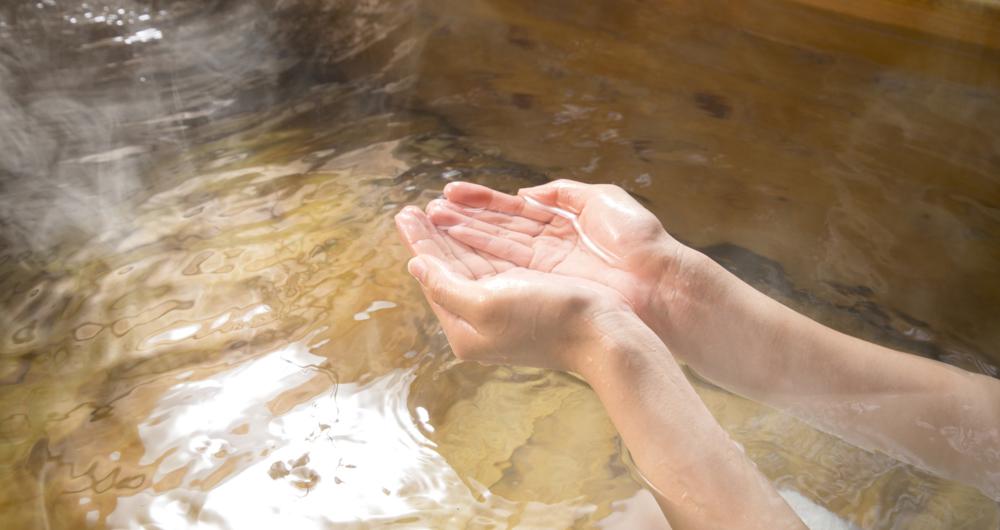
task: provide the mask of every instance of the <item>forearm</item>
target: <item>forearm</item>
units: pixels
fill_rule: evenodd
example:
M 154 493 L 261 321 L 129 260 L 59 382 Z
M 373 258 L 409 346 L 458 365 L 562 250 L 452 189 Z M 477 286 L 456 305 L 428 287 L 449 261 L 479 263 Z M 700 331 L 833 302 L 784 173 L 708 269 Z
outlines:
M 673 529 L 698 528 L 805 528 L 765 478 L 715 421 L 660 340 L 640 322 L 636 326 L 625 319 L 607 327 L 612 331 L 599 342 L 606 355 L 580 371 L 597 393 L 643 475 L 651 485 Z
M 688 285 L 664 293 L 661 298 L 672 301 L 672 306 L 656 313 L 667 316 L 656 323 L 655 329 L 674 353 L 703 377 L 738 394 L 790 412 L 813 425 L 867 449 L 879 450 L 941 475 L 975 485 L 994 498 L 1000 495 L 1000 384 L 992 378 L 971 374 L 935 361 L 895 351 L 839 333 L 797 313 L 752 288 L 714 263 L 699 263 L 687 279 Z

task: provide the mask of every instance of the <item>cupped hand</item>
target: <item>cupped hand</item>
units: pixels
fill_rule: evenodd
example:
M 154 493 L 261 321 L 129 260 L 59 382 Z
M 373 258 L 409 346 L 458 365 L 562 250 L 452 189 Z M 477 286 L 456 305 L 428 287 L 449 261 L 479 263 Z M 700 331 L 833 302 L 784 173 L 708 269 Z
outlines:
M 520 190 L 516 197 L 477 184 L 458 182 L 449 184 L 445 189 L 446 200 L 433 201 L 427 209 L 431 221 L 456 240 L 481 253 L 532 270 L 576 277 L 604 284 L 620 293 L 640 315 L 650 314 L 664 284 L 676 283 L 685 256 L 690 250 L 672 238 L 653 214 L 644 208 L 621 188 L 611 185 L 592 185 L 566 180 L 559 180 L 540 186 Z
M 588 366 L 599 362 L 603 347 L 602 339 L 617 316 L 631 313 L 620 293 L 595 282 L 527 268 L 504 257 L 477 250 L 457 240 L 433 225 L 422 210 L 408 206 L 396 216 L 396 223 L 403 240 L 415 256 L 408 264 L 408 269 L 419 282 L 455 353 L 459 359 L 585 372 Z

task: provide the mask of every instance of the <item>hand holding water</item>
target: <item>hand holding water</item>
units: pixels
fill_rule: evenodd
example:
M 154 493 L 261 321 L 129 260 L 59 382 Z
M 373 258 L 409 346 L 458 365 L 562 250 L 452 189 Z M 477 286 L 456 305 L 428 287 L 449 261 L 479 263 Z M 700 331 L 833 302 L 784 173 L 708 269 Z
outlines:
M 404 242 L 415 255 L 408 265 L 438 318 L 456 356 L 464 360 L 540 367 L 578 372 L 595 389 L 674 529 L 701 528 L 763 529 L 802 528 L 796 516 L 713 419 L 662 342 L 642 322 L 619 291 L 588 279 L 615 275 L 618 288 L 638 290 L 641 285 L 599 253 L 586 253 L 572 220 L 539 206 L 513 213 L 536 216 L 532 218 L 508 215 L 502 218 L 511 231 L 532 239 L 509 240 L 475 229 L 495 226 L 461 214 L 441 200 L 427 206 L 438 227 L 419 209 L 407 206 L 395 219 Z M 614 261 L 633 259 L 624 241 L 633 234 L 605 234 L 600 235 Z M 636 221 L 647 226 L 651 239 L 659 238 L 655 218 Z M 468 192 L 487 191 L 490 197 L 523 201 L 474 186 Z M 534 236 L 522 220 L 538 223 Z M 528 258 L 515 243 L 533 252 Z M 576 278 L 553 271 L 580 273 Z M 534 259 L 534 244 L 538 245 L 538 260 Z M 465 196 L 475 205 L 476 196 Z
M 499 257 L 526 268 L 578 277 L 602 283 L 619 292 L 639 315 L 653 313 L 660 299 L 654 296 L 660 284 L 673 285 L 679 281 L 691 253 L 664 230 L 659 220 L 619 187 L 608 185 L 589 185 L 566 180 L 559 180 L 538 187 L 523 189 L 515 197 L 479 185 L 461 182 L 451 183 L 443 190 L 448 201 L 434 201 L 428 208 L 428 214 L 435 225 L 443 228 L 455 239 L 488 255 Z
M 877 449 L 930 471 L 977 487 L 987 495 L 1000 501 L 1000 405 L 1000 380 L 966 372 L 938 362 L 872 344 L 825 327 L 765 296 L 702 254 L 677 242 L 665 232 L 655 217 L 618 187 L 562 181 L 520 190 L 517 197 L 467 183 L 451 183 L 444 189 L 448 201 L 437 201 L 428 208 L 433 222 L 486 258 L 500 258 L 532 270 L 549 271 L 601 283 L 620 294 L 675 355 L 708 380 L 731 391 L 794 414 L 817 427 L 867 449 Z M 928 436 L 928 431 L 969 433 L 960 444 L 942 436 Z
M 460 359 L 586 372 L 601 362 L 601 336 L 605 331 L 618 326 L 622 320 L 631 319 L 638 324 L 622 297 L 616 292 L 598 283 L 525 268 L 505 258 L 480 253 L 443 233 L 429 221 L 423 211 L 409 206 L 397 215 L 396 222 L 402 237 L 415 256 L 408 264 L 408 269 L 420 283 L 456 355 Z

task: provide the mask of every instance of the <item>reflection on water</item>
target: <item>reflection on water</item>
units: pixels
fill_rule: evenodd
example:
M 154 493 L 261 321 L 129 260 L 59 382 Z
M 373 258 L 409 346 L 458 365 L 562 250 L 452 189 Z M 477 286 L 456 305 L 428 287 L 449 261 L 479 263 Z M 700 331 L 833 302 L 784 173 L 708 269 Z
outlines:
M 470 179 L 508 190 L 558 177 L 616 182 L 639 195 L 675 233 L 781 300 L 851 333 L 997 376 L 999 282 L 1000 68 L 993 52 L 929 43 L 789 5 L 773 25 L 742 9 L 684 3 L 643 4 L 488 1 L 404 2 L 303 0 L 298 2 L 48 2 L 0 8 L 0 128 L 2 345 L 0 349 L 0 516 L 10 528 L 346 527 L 471 528 L 655 527 L 656 507 L 627 470 L 615 431 L 587 386 L 564 374 L 455 363 L 432 315 L 406 272 L 391 217 L 402 206 L 431 200 L 449 179 Z M 790 498 L 817 502 L 862 528 L 992 528 L 1000 521 L 997 506 L 971 490 L 852 447 L 777 413 L 700 383 L 698 389 L 721 423 Z M 803 36 L 795 24 L 818 28 Z

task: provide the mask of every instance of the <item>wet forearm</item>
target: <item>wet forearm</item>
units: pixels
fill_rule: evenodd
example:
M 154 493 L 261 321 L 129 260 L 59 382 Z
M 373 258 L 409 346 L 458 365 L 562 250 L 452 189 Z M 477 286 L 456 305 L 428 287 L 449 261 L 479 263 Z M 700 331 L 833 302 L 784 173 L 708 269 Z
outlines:
M 591 365 L 581 372 L 595 390 L 622 436 L 639 469 L 654 488 L 658 500 L 673 528 L 803 528 L 798 519 L 765 478 L 715 421 L 661 341 L 645 325 L 617 322 L 601 342 L 607 353 L 599 364 Z
M 772 300 L 705 258 L 681 292 L 670 293 L 674 307 L 659 314 L 670 315 L 654 327 L 673 352 L 703 377 L 731 391 L 790 412 L 817 427 L 867 449 L 879 450 L 936 473 L 974 485 L 993 497 L 1000 495 L 1000 433 L 1000 382 L 924 358 L 891 350 L 832 330 Z

